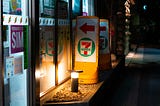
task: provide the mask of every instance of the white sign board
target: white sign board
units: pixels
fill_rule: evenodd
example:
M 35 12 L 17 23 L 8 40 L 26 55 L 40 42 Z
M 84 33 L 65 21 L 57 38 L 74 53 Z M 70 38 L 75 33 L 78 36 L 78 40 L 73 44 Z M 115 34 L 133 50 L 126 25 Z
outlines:
M 77 32 L 75 40 L 75 61 L 84 62 L 96 62 L 96 49 L 97 51 L 96 47 L 98 47 L 98 41 L 99 25 L 99 19 L 98 17 L 90 16 L 79 16 L 77 19 L 77 26 L 76 28 Z

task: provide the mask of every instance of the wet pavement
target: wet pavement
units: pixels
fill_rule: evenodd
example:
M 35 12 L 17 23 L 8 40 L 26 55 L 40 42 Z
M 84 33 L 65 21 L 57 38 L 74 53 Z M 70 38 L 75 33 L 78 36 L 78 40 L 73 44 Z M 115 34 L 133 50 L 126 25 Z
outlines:
M 112 91 L 104 100 L 104 102 L 102 106 L 160 106 L 160 49 L 152 48 L 138 48 L 136 53 L 132 53 L 132 51 L 126 58 L 126 69 L 123 76 L 123 80 L 115 85 L 112 89 Z

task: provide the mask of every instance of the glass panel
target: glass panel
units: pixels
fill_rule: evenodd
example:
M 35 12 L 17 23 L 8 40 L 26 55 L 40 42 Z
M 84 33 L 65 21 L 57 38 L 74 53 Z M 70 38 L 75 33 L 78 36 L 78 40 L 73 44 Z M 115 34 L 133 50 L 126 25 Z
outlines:
M 40 41 L 40 57 L 39 55 L 40 61 L 40 69 L 41 70 L 36 70 L 37 73 L 39 71 L 40 85 L 40 97 L 45 94 L 57 84 L 59 84 L 63 82 L 65 80 L 70 77 L 70 73 L 71 72 L 67 71 L 71 69 L 71 53 L 70 40 L 70 36 L 69 13 L 69 6 L 68 0 L 57 0 L 57 2 L 56 4 L 56 0 L 40 0 L 40 15 L 39 19 L 40 23 L 39 22 L 40 27 L 40 31 L 39 35 Z M 57 13 L 55 14 L 56 11 Z
M 55 60 L 54 62 L 55 54 L 55 49 L 54 51 L 55 45 L 55 13 L 54 15 L 55 7 L 55 0 L 40 0 L 40 15 L 39 19 L 40 23 L 39 22 L 40 28 L 39 38 L 40 42 L 40 58 L 40 71 L 39 69 L 40 75 L 39 73 L 40 81 L 40 96 L 44 95 L 48 90 L 55 86 Z
M 4 66 L 3 64 L 4 70 L 4 106 L 27 106 L 28 104 L 28 88 L 27 81 L 29 80 L 27 76 L 28 74 L 28 35 L 29 37 L 28 28 L 29 28 L 28 23 L 28 0 L 22 0 L 24 1 L 18 0 L 3 0 L 3 54 L 4 62 L 3 60 Z
M 94 6 L 94 0 L 82 0 L 82 3 L 83 7 L 82 5 L 83 11 L 82 9 L 83 15 L 84 16 L 95 16 L 95 12 L 94 9 L 95 11 Z
M 74 19 L 75 18 L 78 16 L 80 16 L 82 11 L 81 6 L 81 0 L 72 0 L 72 11 L 73 15 L 72 13 Z
M 83 10 L 82 13 L 83 11 L 83 16 L 88 16 L 88 0 L 83 0 L 82 4 L 83 4 L 82 8 L 83 6 Z
M 58 83 L 61 83 L 62 82 L 70 76 L 70 72 L 68 70 L 72 69 L 71 68 L 71 53 L 72 55 L 70 44 L 70 33 L 69 29 L 70 31 L 69 18 L 69 2 L 61 0 L 59 1 L 58 2 L 58 63 L 57 61 L 58 65 Z

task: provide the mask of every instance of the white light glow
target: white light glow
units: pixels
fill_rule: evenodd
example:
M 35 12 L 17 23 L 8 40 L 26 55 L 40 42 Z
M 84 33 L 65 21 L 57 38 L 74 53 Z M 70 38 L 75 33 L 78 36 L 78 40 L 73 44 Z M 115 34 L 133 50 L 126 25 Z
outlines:
M 78 78 L 79 77 L 79 73 L 75 72 L 71 72 L 71 78 Z
M 60 83 L 62 81 L 66 78 L 66 75 L 65 70 L 68 70 L 66 68 L 66 64 L 64 63 L 59 63 L 58 66 L 58 82 Z
M 129 53 L 126 57 L 126 58 L 130 58 L 134 56 L 136 54 L 134 53 Z
M 38 69 L 35 73 L 35 77 L 37 78 L 40 78 L 40 71 Z

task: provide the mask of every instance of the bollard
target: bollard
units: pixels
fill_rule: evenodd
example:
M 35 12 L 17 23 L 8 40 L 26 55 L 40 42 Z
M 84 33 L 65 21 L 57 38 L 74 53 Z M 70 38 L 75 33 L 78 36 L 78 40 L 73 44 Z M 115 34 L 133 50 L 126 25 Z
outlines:
M 78 85 L 79 73 L 84 71 L 71 71 L 71 92 L 78 92 Z

